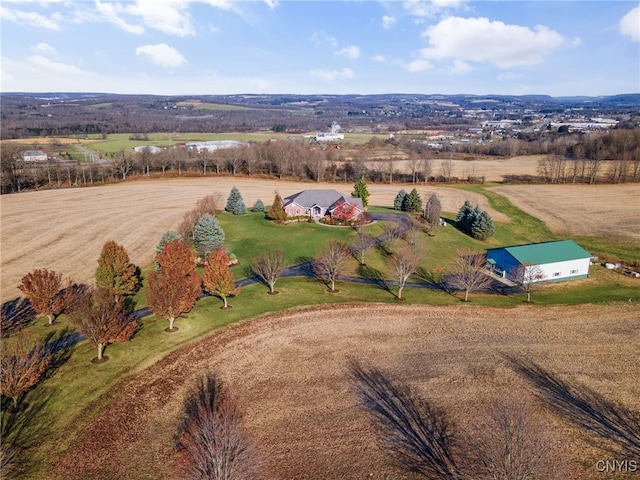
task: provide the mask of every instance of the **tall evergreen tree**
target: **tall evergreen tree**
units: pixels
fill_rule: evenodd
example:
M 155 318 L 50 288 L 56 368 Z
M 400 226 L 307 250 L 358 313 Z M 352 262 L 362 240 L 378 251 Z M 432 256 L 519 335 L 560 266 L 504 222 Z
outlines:
M 404 211 L 415 212 L 422 212 L 422 200 L 420 196 L 414 187 L 409 194 L 405 198 L 403 208 Z
M 354 190 L 352 194 L 353 197 L 362 199 L 363 207 L 367 207 L 370 194 L 368 191 L 367 185 L 364 178 L 359 178 L 356 182 L 354 186 Z
M 396 196 L 394 200 L 393 208 L 396 210 L 402 210 L 407 194 L 405 190 L 401 189 Z
M 266 214 L 266 218 L 272 220 L 276 221 L 277 223 L 281 223 L 285 221 L 287 216 L 285 211 L 283 207 L 283 202 L 281 196 L 277 193 L 276 194 L 272 206 Z
M 224 244 L 225 238 L 225 234 L 216 217 L 210 214 L 204 214 L 197 223 L 194 229 L 194 244 L 199 254 L 205 257 L 213 250 L 221 248 Z
M 430 227 L 434 228 L 439 225 L 442 209 L 440 200 L 434 192 L 428 199 L 425 206 L 424 213 L 424 217 Z
M 481 211 L 475 220 L 471 228 L 471 233 L 473 237 L 479 240 L 484 240 L 494 235 L 495 229 L 492 218 L 490 216 L 486 211 Z
M 469 220 L 473 213 L 473 209 L 469 201 L 467 199 L 460 209 L 456 216 L 456 223 L 459 228 L 464 231 L 468 231 L 466 226 L 469 222 Z
M 225 207 L 225 211 L 233 213 L 240 203 L 244 206 L 244 202 L 240 193 L 237 187 L 233 186 L 228 197 L 226 206 Z M 245 211 L 246 213 L 246 206 Z

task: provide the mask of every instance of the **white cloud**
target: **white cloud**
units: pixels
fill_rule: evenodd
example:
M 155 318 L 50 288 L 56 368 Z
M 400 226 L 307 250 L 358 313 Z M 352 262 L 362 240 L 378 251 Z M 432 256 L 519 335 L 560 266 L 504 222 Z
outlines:
M 386 62 L 386 58 L 382 55 L 379 54 L 374 56 L 373 55 L 372 59 L 377 62 L 383 63 Z
M 337 55 L 343 56 L 349 59 L 357 59 L 361 55 L 361 51 L 359 47 L 354 45 L 350 45 L 352 46 L 346 47 L 334 53 Z
M 264 3 L 271 9 L 275 9 L 278 5 L 279 4 L 278 0 L 264 0 Z
M 320 31 L 313 34 L 310 39 L 316 46 L 323 46 L 327 45 L 335 49 L 338 45 L 338 42 L 336 38 L 330 36 L 324 31 Z
M 449 17 L 423 31 L 423 36 L 428 37 L 430 46 L 421 50 L 422 58 L 436 60 L 457 59 L 474 62 L 489 62 L 500 68 L 507 68 L 532 65 L 542 62 L 545 56 L 561 46 L 571 44 L 558 33 L 544 26 L 537 26 L 533 29 L 517 25 L 508 25 L 499 21 L 491 21 L 486 18 L 471 18 Z
M 433 66 L 432 63 L 425 59 L 421 58 L 413 61 L 409 63 L 404 65 L 405 69 L 413 73 L 416 73 L 428 70 L 434 67 Z
M 53 61 L 46 58 L 40 55 L 34 55 L 27 58 L 28 62 L 33 66 L 37 67 L 42 73 L 51 73 L 59 75 L 79 75 L 87 73 L 75 66 Z
M 196 34 L 191 21 L 191 16 L 187 10 L 189 3 L 182 0 L 166 0 L 162 1 L 152 0 L 136 0 L 135 4 L 126 7 L 127 12 L 135 16 L 140 17 L 145 25 L 165 33 L 182 37 Z
M 458 9 L 468 1 L 466 0 L 407 0 L 403 4 L 403 8 L 412 16 L 423 18 L 428 17 L 432 17 L 444 10 L 449 9 Z
M 326 70 L 320 69 L 311 71 L 312 75 L 327 81 L 333 81 L 338 79 L 347 78 L 353 78 L 354 75 L 352 70 L 348 68 L 344 68 L 341 70 Z
M 141 34 L 145 31 L 143 26 L 139 25 L 133 25 L 128 23 L 121 18 L 119 15 L 125 11 L 119 3 L 103 3 L 98 0 L 95 0 L 96 11 L 108 21 L 126 32 L 137 34 Z
M 178 50 L 165 44 L 158 44 L 152 45 L 148 44 L 137 48 L 135 54 L 144 56 L 156 64 L 163 67 L 168 68 L 178 67 L 186 63 L 186 60 Z
M 10 9 L 0 6 L 0 19 L 13 22 L 22 25 L 38 27 L 58 31 L 59 27 L 60 16 L 56 14 L 49 16 L 42 15 L 38 13 L 19 11 L 21 10 Z
M 446 71 L 451 74 L 463 75 L 467 74 L 473 70 L 473 67 L 465 61 L 457 59 L 454 59 L 453 63 Z
M 626 14 L 620 21 L 619 26 L 619 30 L 621 34 L 629 36 L 635 41 L 640 41 L 640 6 L 633 9 Z
M 56 49 L 51 46 L 45 43 L 39 43 L 33 47 L 32 48 L 35 52 L 40 53 L 46 55 L 52 55 L 56 53 Z
M 386 30 L 388 30 L 392 28 L 395 24 L 397 20 L 393 17 L 386 15 L 382 17 L 382 28 Z

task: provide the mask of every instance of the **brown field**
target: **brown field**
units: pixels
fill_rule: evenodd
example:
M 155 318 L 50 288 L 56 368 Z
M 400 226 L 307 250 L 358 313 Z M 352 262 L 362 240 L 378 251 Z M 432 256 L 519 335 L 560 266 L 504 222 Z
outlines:
M 619 235 L 640 239 L 640 184 L 624 184 L 619 185 L 508 185 L 491 188 L 492 190 L 506 197 L 516 206 L 531 215 L 543 220 L 554 233 L 568 232 L 572 234 L 596 236 L 601 235 Z
M 52 269 L 79 282 L 92 283 L 100 250 L 106 241 L 113 240 L 123 245 L 134 263 L 142 266 L 152 262 L 157 242 L 165 231 L 176 228 L 185 212 L 193 208 L 198 199 L 213 193 L 222 194 L 222 208 L 233 185 L 238 187 L 248 208 L 259 198 L 269 205 L 277 189 L 283 197 L 308 188 L 333 188 L 351 194 L 352 184 L 309 183 L 224 177 L 143 180 L 98 187 L 27 192 L 0 196 L 1 250 L 1 300 L 5 301 L 16 297 L 20 293 L 16 287 L 23 275 L 37 268 Z M 495 220 L 506 221 L 506 217 L 490 208 L 485 197 L 456 189 L 418 185 L 419 193 L 424 197 L 433 192 L 437 193 L 445 211 L 457 211 L 467 198 L 489 211 Z M 370 185 L 370 204 L 391 206 L 398 191 L 411 185 Z
M 490 308 L 482 307 L 352 306 L 294 312 L 244 322 L 222 330 L 170 355 L 119 387 L 117 398 L 98 414 L 65 452 L 52 458 L 52 479 L 173 478 L 174 436 L 185 390 L 196 376 L 206 371 L 217 371 L 228 385 L 244 413 L 246 425 L 264 462 L 264 479 L 374 479 L 405 478 L 380 452 L 372 429 L 356 401 L 347 378 L 349 359 L 355 359 L 378 367 L 448 411 L 460 426 L 472 421 L 480 403 L 496 395 L 515 395 L 530 401 L 533 409 L 549 420 L 558 438 L 557 466 L 564 457 L 568 462 L 564 479 L 604 478 L 594 467 L 597 460 L 612 456 L 594 448 L 584 433 L 540 406 L 529 384 L 513 371 L 501 353 L 528 358 L 565 380 L 578 382 L 634 411 L 640 411 L 639 313 L 637 305 L 624 304 L 607 306 Z

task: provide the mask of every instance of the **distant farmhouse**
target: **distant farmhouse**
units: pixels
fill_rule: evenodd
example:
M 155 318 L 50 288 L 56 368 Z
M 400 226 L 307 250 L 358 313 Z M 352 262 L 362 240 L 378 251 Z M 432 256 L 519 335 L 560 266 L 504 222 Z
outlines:
M 538 267 L 544 275 L 542 280 L 553 281 L 578 279 L 587 277 L 589 273 L 591 254 L 571 240 L 563 240 L 487 249 L 487 260 L 493 272 L 511 281 L 522 282 L 523 266 L 528 268 Z
M 40 150 L 27 150 L 22 152 L 22 158 L 24 162 L 48 162 L 48 155 Z
M 209 151 L 214 151 L 220 149 L 234 148 L 249 145 L 245 142 L 238 141 L 232 140 L 222 140 L 220 141 L 213 141 L 191 142 L 187 142 L 185 145 L 186 148 L 194 149 L 200 152 L 204 150 Z
M 340 212 L 342 220 L 358 220 L 364 211 L 364 207 L 360 198 L 354 198 L 332 189 L 318 189 L 316 190 L 305 190 L 287 197 L 283 201 L 283 206 L 285 211 L 288 216 L 307 216 L 316 219 L 321 218 L 328 215 L 333 217 Z M 344 218 L 347 212 L 350 218 Z
M 162 151 L 162 148 L 157 146 L 152 145 L 146 146 L 142 145 L 144 146 L 137 146 L 132 149 L 137 153 L 147 152 L 152 154 L 156 154 Z
M 337 132 L 342 127 L 334 121 L 331 126 L 331 132 L 319 132 L 313 137 L 316 142 L 331 142 L 344 140 L 344 134 Z

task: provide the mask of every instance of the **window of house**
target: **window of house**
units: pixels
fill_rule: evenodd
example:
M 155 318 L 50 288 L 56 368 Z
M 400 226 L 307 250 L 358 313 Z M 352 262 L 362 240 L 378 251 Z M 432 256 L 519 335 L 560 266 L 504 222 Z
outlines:
M 570 271 L 570 274 L 576 274 L 578 273 L 578 269 L 574 269 Z
M 553 275 L 553 277 L 559 277 L 561 274 L 561 272 L 554 272 Z

